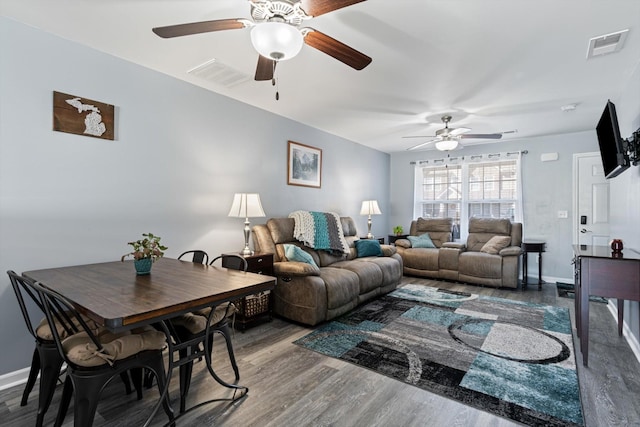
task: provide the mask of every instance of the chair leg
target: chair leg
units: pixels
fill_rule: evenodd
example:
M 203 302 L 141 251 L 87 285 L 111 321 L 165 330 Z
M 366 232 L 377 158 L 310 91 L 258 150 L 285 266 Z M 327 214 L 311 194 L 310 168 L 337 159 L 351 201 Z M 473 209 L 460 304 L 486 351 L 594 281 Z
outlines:
M 20 406 L 27 406 L 28 397 L 34 386 L 40 369 L 40 363 L 39 354 L 36 346 L 33 353 L 31 366 L 29 376 L 23 394 Z
M 162 357 L 158 357 L 147 362 L 148 365 L 151 369 L 155 375 L 158 388 L 160 395 L 163 391 L 166 383 L 166 377 L 164 363 Z M 168 417 L 171 422 L 170 426 L 175 427 L 175 423 L 174 421 L 175 417 L 173 411 L 170 404 L 169 393 L 167 393 L 164 398 L 162 404 L 164 410 Z
M 144 369 L 144 387 L 147 389 L 151 388 L 153 384 L 154 375 L 153 371 L 146 369 Z
M 90 427 L 92 426 L 102 390 L 112 377 L 112 371 L 99 374 L 95 374 L 86 376 L 82 375 L 72 375 L 73 386 L 74 390 L 74 427 Z
M 235 375 L 235 382 L 239 381 L 240 377 L 238 368 L 235 357 L 231 337 L 231 332 L 228 323 L 227 323 L 218 328 L 218 332 L 224 337 L 226 344 L 229 356 L 230 361 L 232 365 Z
M 193 363 L 192 361 L 179 367 L 180 385 L 180 413 L 185 412 L 186 408 L 186 398 L 188 394 L 190 388 L 190 384 L 193 367 Z M 181 358 L 187 357 L 188 353 L 186 349 L 184 350 L 180 350 L 179 354 Z
M 56 348 L 52 347 L 38 346 L 38 356 L 40 367 L 39 402 L 38 413 L 36 422 L 36 426 L 40 427 L 54 395 L 57 382 L 63 362 Z
M 55 422 L 54 427 L 61 427 L 66 416 L 73 392 L 74 387 L 69 373 L 68 373 L 64 384 L 63 391 L 58 412 Z
M 125 371 L 120 373 L 120 377 L 122 381 L 125 386 L 125 394 L 127 395 L 131 394 L 132 390 L 129 376 L 128 372 Z
M 143 377 L 146 371 L 144 368 L 132 368 L 130 371 L 131 378 L 137 395 L 137 400 L 142 400 L 142 391 Z

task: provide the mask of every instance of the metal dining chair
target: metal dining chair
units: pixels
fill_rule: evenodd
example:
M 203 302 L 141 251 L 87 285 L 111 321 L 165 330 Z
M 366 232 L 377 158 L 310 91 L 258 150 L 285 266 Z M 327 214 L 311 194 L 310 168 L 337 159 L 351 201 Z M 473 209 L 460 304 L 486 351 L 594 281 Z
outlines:
M 37 294 L 25 283 L 25 279 L 9 269 L 7 273 L 16 296 L 26 325 L 29 332 L 35 340 L 35 348 L 33 354 L 31 366 L 26 386 L 22 395 L 21 406 L 26 406 L 28 397 L 34 386 L 39 373 L 40 377 L 39 390 L 39 401 L 36 422 L 37 427 L 42 426 L 45 413 L 50 405 L 63 362 L 62 358 L 59 354 L 45 318 L 38 325 L 32 321 L 25 301 L 28 297 L 40 308 L 44 317 L 44 309 Z
M 229 320 L 236 311 L 235 304 L 228 302 L 219 305 L 213 309 L 209 308 L 199 310 L 171 319 L 172 333 L 177 342 L 185 344 L 179 351 L 179 359 L 176 363 L 180 368 L 180 414 L 186 411 L 186 398 L 189 392 L 193 368 L 193 361 L 204 357 L 210 357 L 213 351 L 214 334 L 219 332 L 225 339 L 230 361 L 235 374 L 235 382 L 239 381 L 239 371 L 234 354 L 231 339 L 231 331 L 229 325 Z M 240 256 L 229 255 L 234 262 L 232 268 L 247 271 L 247 261 Z M 217 381 L 223 384 L 228 384 L 211 370 L 209 370 Z M 213 259 L 209 265 L 213 265 L 213 263 L 228 255 L 222 255 Z M 209 326 L 207 335 L 207 319 Z M 206 342 L 206 347 L 207 356 L 204 347 Z M 199 257 L 200 261 L 205 257 Z M 196 251 L 188 251 L 187 253 Z
M 195 263 L 208 264 L 209 264 L 209 257 L 207 253 L 205 251 L 201 250 L 190 250 L 184 252 L 180 255 L 179 255 L 177 259 L 181 260 L 187 256 L 187 255 L 191 255 L 192 259 L 190 260 Z
M 54 426 L 61 426 L 66 415 L 72 396 L 74 396 L 74 427 L 91 427 L 102 390 L 114 377 L 135 370 L 141 373 L 143 368 L 152 371 L 158 380 L 158 387 L 161 397 L 165 386 L 165 378 L 163 350 L 166 345 L 166 338 L 165 334 L 150 327 L 142 327 L 119 333 L 113 333 L 103 327 L 99 327 L 81 315 L 69 300 L 55 292 L 49 290 L 37 283 L 22 278 L 21 284 L 33 295 L 37 295 L 36 300 L 44 310 L 54 343 L 60 357 L 68 365 L 60 406 Z M 175 418 L 166 395 L 162 403 L 171 425 Z

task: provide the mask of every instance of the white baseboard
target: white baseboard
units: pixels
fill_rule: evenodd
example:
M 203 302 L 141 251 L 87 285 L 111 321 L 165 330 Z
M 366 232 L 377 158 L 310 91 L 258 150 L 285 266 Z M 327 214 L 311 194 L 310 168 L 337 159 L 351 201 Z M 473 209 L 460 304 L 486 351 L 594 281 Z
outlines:
M 628 326 L 627 322 L 623 320 L 623 335 L 626 339 L 631 349 L 639 362 L 640 362 L 640 343 L 638 342 L 638 338 L 634 335 Z M 617 307 L 609 299 L 608 308 L 615 320 L 617 325 L 618 316 Z
M 558 282 L 563 283 L 567 283 L 572 284 L 574 283 L 574 279 L 573 277 L 569 278 L 564 278 L 548 276 L 542 276 L 542 279 L 545 283 L 550 284 L 554 284 Z M 533 276 L 529 276 L 530 279 Z
M 27 381 L 30 370 L 30 367 L 11 372 L 0 376 L 0 391 L 16 386 L 27 383 Z

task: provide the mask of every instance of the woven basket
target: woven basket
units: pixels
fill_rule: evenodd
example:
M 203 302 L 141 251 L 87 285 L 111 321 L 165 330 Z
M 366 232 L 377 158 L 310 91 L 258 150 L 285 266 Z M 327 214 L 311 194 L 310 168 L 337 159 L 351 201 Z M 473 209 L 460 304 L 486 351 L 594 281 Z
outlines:
M 258 294 L 248 296 L 244 298 L 236 304 L 238 308 L 238 313 L 246 318 L 249 318 L 261 314 L 268 312 L 269 308 L 269 297 L 270 291 L 265 291 Z

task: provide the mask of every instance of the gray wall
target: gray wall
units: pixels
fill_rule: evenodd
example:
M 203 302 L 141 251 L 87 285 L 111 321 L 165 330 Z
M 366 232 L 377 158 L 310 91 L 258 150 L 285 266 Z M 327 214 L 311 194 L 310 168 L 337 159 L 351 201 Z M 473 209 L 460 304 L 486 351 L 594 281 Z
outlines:
M 612 179 L 610 185 L 610 210 L 612 222 L 611 236 L 622 239 L 625 247 L 633 248 L 640 253 L 640 166 L 632 167 L 620 175 Z M 630 137 L 634 131 L 640 129 L 640 62 L 636 67 L 630 81 L 630 85 L 617 97 L 612 99 L 616 106 L 621 135 L 626 138 Z M 637 346 L 640 339 L 640 304 L 636 302 L 625 301 L 625 322 L 630 329 Z
M 25 328 L 5 270 L 22 271 L 50 267 L 117 260 L 130 249 L 126 244 L 144 232 L 158 233 L 169 248 L 166 255 L 175 257 L 186 249 L 201 248 L 213 255 L 243 248 L 243 219 L 227 217 L 234 192 L 259 192 L 267 216 L 285 216 L 297 209 L 332 211 L 353 217 L 362 233 L 366 232 L 366 218 L 358 215 L 362 200 L 377 199 L 384 215 L 389 211 L 389 155 L 252 107 L 74 43 L 0 17 L 0 242 L 0 342 L 12 344 L 2 350 L 0 375 L 29 366 L 33 343 Z M 52 131 L 52 94 L 54 90 L 116 105 L 116 141 L 111 141 Z M 323 149 L 322 189 L 288 186 L 286 182 L 287 140 L 296 141 Z M 373 232 L 382 236 L 388 229 L 386 215 L 374 218 Z M 257 217 L 252 223 L 265 222 Z

